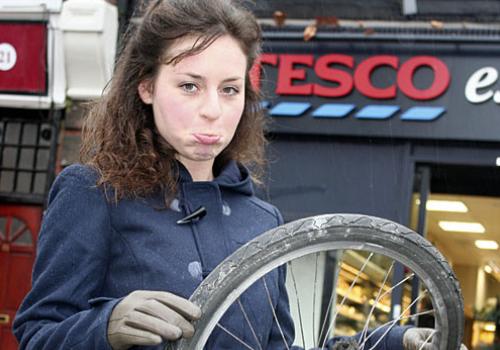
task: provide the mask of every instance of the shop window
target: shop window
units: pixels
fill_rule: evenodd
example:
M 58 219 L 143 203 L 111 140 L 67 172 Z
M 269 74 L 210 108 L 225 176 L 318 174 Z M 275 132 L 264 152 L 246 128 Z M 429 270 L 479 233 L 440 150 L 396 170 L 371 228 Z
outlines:
M 38 202 L 43 202 L 47 186 L 48 174 L 52 174 L 53 170 L 49 164 L 55 160 L 51 156 L 54 146 L 51 123 L 44 114 L 33 114 L 21 119 L 13 116 L 9 117 L 9 111 L 3 111 L 5 116 L 0 123 L 0 196 L 23 201 Z

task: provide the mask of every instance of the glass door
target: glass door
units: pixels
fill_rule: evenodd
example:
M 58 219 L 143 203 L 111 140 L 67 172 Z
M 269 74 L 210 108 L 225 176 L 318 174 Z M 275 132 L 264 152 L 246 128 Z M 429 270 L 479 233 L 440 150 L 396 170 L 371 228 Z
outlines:
M 413 195 L 410 226 L 425 237 L 438 248 L 451 265 L 460 283 L 464 299 L 466 322 L 465 326 L 464 343 L 471 349 L 497 349 L 500 345 L 498 324 L 500 316 L 500 215 L 500 169 L 493 167 L 449 165 L 429 165 L 417 165 Z M 432 319 L 419 319 L 415 322 L 420 326 L 432 326 Z M 411 293 L 417 293 L 419 286 L 414 284 Z M 424 301 L 416 307 L 423 309 L 427 307 Z

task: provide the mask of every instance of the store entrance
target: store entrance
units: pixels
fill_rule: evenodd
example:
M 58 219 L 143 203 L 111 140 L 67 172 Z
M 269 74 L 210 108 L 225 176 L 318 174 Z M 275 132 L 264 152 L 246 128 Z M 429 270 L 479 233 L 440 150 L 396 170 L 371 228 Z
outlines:
M 500 186 L 500 167 L 421 164 L 416 167 L 415 185 L 412 203 L 411 227 L 422 234 L 440 250 L 452 266 L 459 280 L 464 299 L 466 322 L 465 326 L 464 343 L 471 349 L 498 349 L 500 344 L 498 324 L 500 316 Z

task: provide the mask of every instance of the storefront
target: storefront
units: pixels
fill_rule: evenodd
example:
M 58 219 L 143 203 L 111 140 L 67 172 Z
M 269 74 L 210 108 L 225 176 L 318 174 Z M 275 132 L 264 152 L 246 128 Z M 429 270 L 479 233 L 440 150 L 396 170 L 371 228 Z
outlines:
M 431 28 L 427 25 L 403 27 L 389 26 L 367 27 L 354 23 L 350 28 L 333 26 L 322 28 L 308 41 L 304 40 L 304 24 L 280 28 L 264 25 L 265 44 L 260 71 L 256 69 L 269 118 L 269 162 L 265 190 L 261 195 L 280 207 L 286 221 L 323 213 L 362 213 L 390 219 L 411 227 L 425 236 L 439 248 L 451 263 L 461 283 L 467 318 L 464 342 L 472 348 L 491 345 L 499 327 L 495 325 L 495 300 L 500 293 L 500 253 L 493 243 L 500 243 L 498 210 L 500 202 L 500 32 L 496 29 Z M 12 103 L 12 82 L 5 79 L 14 59 L 10 46 L 4 45 L 0 47 L 0 94 L 3 99 L 0 124 L 0 228 L 4 228 L 0 237 L 0 285 L 9 285 L 0 296 L 0 348 L 16 348 L 10 327 L 16 309 L 29 286 L 29 278 L 46 192 L 58 168 L 77 160 L 81 111 L 74 112 L 77 100 L 95 96 L 73 86 L 80 76 L 62 80 L 60 71 L 64 65 L 56 60 L 64 54 L 40 51 L 42 79 L 24 81 L 37 84 Z M 382 321 L 389 319 L 401 309 L 410 290 L 402 290 L 395 297 L 380 304 L 376 316 Z M 51 29 L 41 35 L 46 47 L 56 34 L 44 14 L 22 19 L 38 23 L 33 30 Z M 443 222 L 471 222 L 478 233 L 450 231 L 445 231 Z M 357 272 L 354 262 L 348 260 L 340 273 L 339 294 L 345 290 L 349 273 Z M 359 282 L 348 302 L 354 316 L 363 302 L 355 292 L 369 287 Z M 101 82 L 89 74 L 95 71 L 80 68 L 73 71 L 85 74 L 88 81 Z M 79 21 L 67 21 L 68 31 L 80 32 Z M 65 91 L 73 100 L 73 105 L 65 110 Z M 339 331 L 349 334 L 348 323 L 339 325 Z M 0 42 L 10 42 L 18 37 L 6 38 L 4 29 Z M 62 152 L 58 151 L 59 132 L 63 133 Z M 59 10 L 50 9 L 53 21 Z M 82 41 L 72 38 L 69 42 L 81 45 Z M 17 51 L 15 58 L 20 60 L 24 53 Z M 64 115 L 66 131 L 60 124 Z M 11 25 L 11 15 L 4 18 Z
M 427 30 L 378 28 L 369 32 L 318 31 L 313 41 L 304 42 L 302 30 L 291 27 L 279 30 L 269 27 L 266 32 L 265 50 L 261 60 L 261 86 L 270 120 L 271 141 L 267 198 L 279 207 L 287 220 L 324 213 L 338 212 L 367 214 L 388 218 L 411 227 L 424 235 L 439 248 L 452 265 L 461 283 L 465 301 L 467 320 L 465 342 L 476 347 L 493 343 L 495 298 L 500 294 L 500 259 L 497 209 L 500 205 L 500 49 L 497 32 L 486 36 L 482 31 L 431 31 Z M 471 229 L 459 227 L 448 229 L 445 222 L 468 224 L 479 227 L 478 233 L 471 233 Z M 392 313 L 400 307 L 401 299 L 396 296 L 392 301 Z M 459 210 L 448 205 L 464 205 Z

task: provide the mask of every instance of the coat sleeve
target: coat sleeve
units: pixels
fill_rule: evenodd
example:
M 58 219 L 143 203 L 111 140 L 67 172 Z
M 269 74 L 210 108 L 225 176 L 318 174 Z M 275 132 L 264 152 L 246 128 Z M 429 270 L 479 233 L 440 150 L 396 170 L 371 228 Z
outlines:
M 49 195 L 48 207 L 44 215 L 38 242 L 37 252 L 32 279 L 32 288 L 25 298 L 16 316 L 13 326 L 14 333 L 20 344 L 20 349 L 52 350 L 57 349 L 111 349 L 107 341 L 107 324 L 111 310 L 120 299 L 97 298 L 106 275 L 109 241 L 112 230 L 106 201 L 102 193 L 89 178 L 90 169 L 79 166 L 71 166 L 63 171 L 56 180 Z

